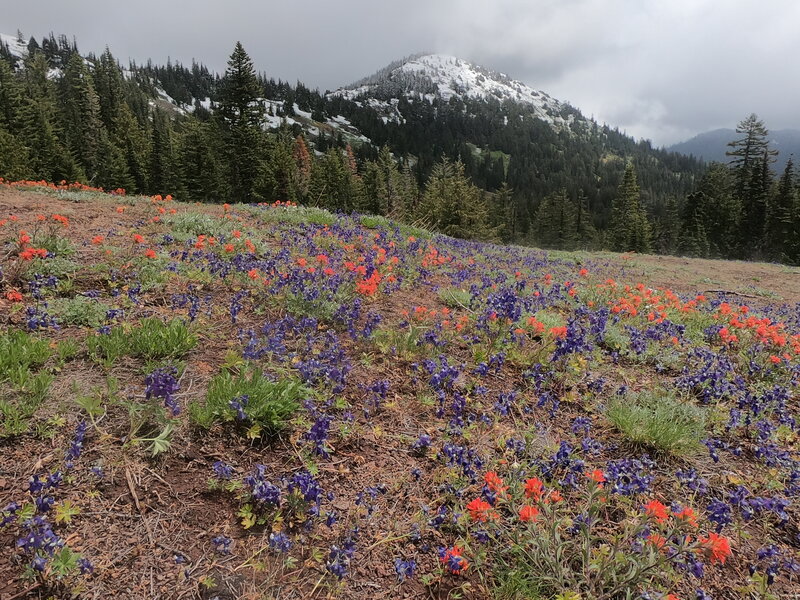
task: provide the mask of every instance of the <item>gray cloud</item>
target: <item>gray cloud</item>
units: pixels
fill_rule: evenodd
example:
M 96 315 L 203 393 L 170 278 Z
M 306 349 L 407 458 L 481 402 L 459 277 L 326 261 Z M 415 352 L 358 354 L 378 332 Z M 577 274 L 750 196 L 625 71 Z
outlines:
M 224 2 L 171 0 L 126 2 L 119 0 L 31 0 L 4 7 L 0 31 L 40 36 L 50 31 L 76 36 L 82 51 L 101 51 L 107 44 L 119 59 L 166 61 L 167 56 L 188 64 L 194 57 L 221 72 L 235 40 L 241 40 L 259 70 L 292 82 L 298 79 L 322 90 L 349 83 L 402 56 L 422 50 L 451 53 L 501 71 L 571 103 L 586 113 L 639 137 L 651 138 L 658 144 L 671 143 L 708 129 L 733 125 L 751 112 L 757 112 L 771 128 L 800 127 L 796 110 L 800 84 L 791 67 L 800 55 L 800 4 L 793 0 L 560 0 L 408 0 L 403 3 L 357 0 L 291 2 L 231 0 Z

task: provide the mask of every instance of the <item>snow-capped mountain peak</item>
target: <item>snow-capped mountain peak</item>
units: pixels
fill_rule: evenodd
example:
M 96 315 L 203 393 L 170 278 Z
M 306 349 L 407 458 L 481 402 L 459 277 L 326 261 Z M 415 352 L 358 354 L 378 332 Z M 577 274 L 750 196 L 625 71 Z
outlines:
M 420 54 L 394 62 L 372 75 L 332 93 L 353 100 L 373 98 L 383 101 L 403 95 L 407 97 L 421 97 L 431 101 L 437 97 L 447 101 L 454 97 L 471 100 L 498 101 L 510 101 L 529 106 L 535 116 L 556 125 L 566 124 L 571 121 L 571 114 L 565 117 L 567 105 L 504 74 L 474 64 L 456 57 L 442 54 Z

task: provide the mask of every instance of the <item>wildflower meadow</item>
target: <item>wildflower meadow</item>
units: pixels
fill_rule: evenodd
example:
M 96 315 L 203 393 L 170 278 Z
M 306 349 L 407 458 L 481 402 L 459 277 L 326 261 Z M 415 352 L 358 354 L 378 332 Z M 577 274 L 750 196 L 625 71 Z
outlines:
M 582 252 L 552 252 L 458 240 L 375 216 L 333 213 L 290 203 L 202 205 L 73 185 L 23 181 L 0 186 L 0 598 L 425 598 L 715 600 L 729 598 L 782 599 L 800 592 L 798 387 L 800 379 L 800 272 L 785 267 Z

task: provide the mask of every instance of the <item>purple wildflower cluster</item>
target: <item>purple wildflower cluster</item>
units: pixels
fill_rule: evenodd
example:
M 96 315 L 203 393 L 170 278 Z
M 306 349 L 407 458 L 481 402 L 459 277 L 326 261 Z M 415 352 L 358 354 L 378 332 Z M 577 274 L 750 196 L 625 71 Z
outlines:
M 170 411 L 173 417 L 180 413 L 180 407 L 175 396 L 180 388 L 177 376 L 177 369 L 174 367 L 163 367 L 155 370 L 146 376 L 145 381 L 146 388 L 145 393 L 146 399 L 157 398 L 163 399 L 165 405 Z

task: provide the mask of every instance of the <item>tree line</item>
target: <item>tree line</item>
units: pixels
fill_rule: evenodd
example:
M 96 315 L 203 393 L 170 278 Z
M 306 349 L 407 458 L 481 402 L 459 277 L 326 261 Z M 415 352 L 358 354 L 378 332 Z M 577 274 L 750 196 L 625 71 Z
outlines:
M 729 164 L 707 166 L 689 157 L 654 149 L 645 141 L 637 142 L 619 132 L 581 118 L 572 119 L 569 132 L 527 115 L 524 107 L 510 102 L 397 100 L 404 122 L 386 122 L 364 103 L 321 94 L 299 83 L 293 86 L 257 73 L 243 47 L 237 43 L 222 77 L 195 62 L 189 69 L 177 63 L 121 67 L 109 52 L 81 57 L 74 42 L 51 36 L 39 44 L 31 37 L 24 61 L 0 45 L 0 177 L 82 181 L 96 186 L 210 202 L 249 202 L 287 200 L 339 210 L 381 214 L 461 237 L 540 245 L 555 248 L 597 248 L 741 258 L 765 258 L 790 262 L 800 261 L 797 181 L 791 160 L 778 178 L 772 170 L 775 152 L 769 148 L 767 130 L 754 114 L 739 125 L 740 139 L 732 141 Z M 296 123 L 270 131 L 264 126 L 267 117 L 293 117 L 295 109 L 311 115 L 318 131 L 312 136 Z M 324 125 L 327 115 L 343 115 L 373 143 L 349 143 L 341 131 Z M 160 96 L 160 89 L 182 104 L 180 110 Z

